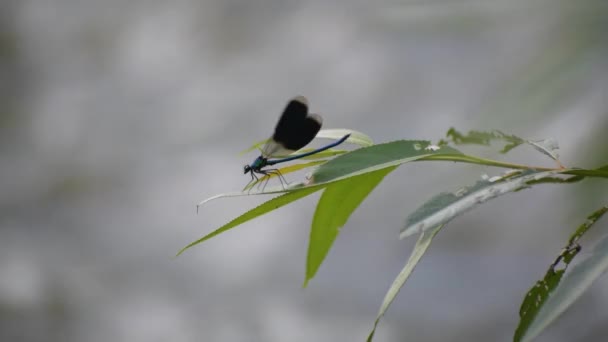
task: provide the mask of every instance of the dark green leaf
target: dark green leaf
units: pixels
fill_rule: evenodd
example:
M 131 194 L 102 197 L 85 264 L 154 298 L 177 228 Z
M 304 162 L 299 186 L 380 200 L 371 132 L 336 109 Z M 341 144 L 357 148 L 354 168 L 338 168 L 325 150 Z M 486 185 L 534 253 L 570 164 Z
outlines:
M 487 132 L 483 131 L 469 131 L 466 135 L 453 128 L 450 128 L 446 134 L 447 139 L 456 145 L 467 144 L 472 144 L 488 146 L 494 141 L 499 140 L 507 143 L 501 152 L 505 153 L 525 142 L 525 140 L 514 135 L 508 135 L 496 130 Z
M 543 331 L 556 319 L 586 291 L 596 279 L 602 277 L 608 268 L 608 235 L 600 241 L 589 256 L 581 262 L 573 265 L 568 271 L 554 290 L 549 292 L 547 299 L 542 302 L 542 307 L 533 309 L 538 311 L 532 321 L 528 325 L 526 330 L 519 332 L 515 341 L 531 341 Z
M 608 178 L 608 165 L 605 165 L 601 167 L 600 168 L 588 170 L 589 169 L 573 169 L 565 170 L 560 173 L 579 176 L 590 177 L 595 177 Z
M 402 140 L 383 144 L 374 145 L 369 147 L 365 147 L 337 157 L 320 166 L 313 174 L 313 184 L 319 184 L 346 178 L 370 172 L 416 160 L 429 156 L 436 155 L 452 156 L 455 155 L 463 155 L 460 151 L 450 147 L 440 147 L 431 145 L 429 141 L 416 141 Z
M 542 280 L 538 281 L 528 292 L 520 308 L 520 321 L 514 335 L 514 342 L 529 341 L 539 334 L 554 320 L 574 302 L 591 283 L 599 276 L 598 272 L 608 268 L 608 238 L 598 245 L 594 254 L 584 262 L 574 267 L 567 277 L 568 281 L 560 282 L 566 270 L 581 248 L 577 242 L 608 210 L 608 206 L 604 206 L 590 215 L 584 223 L 580 225 L 570 238 L 567 245 L 552 264 Z M 555 268 L 563 261 L 563 268 L 559 270 Z
M 552 267 L 546 274 L 544 278 L 536 283 L 528 292 L 520 308 L 520 321 L 514 336 L 514 341 L 519 342 L 538 313 L 538 311 L 545 303 L 549 295 L 558 285 L 565 271 L 566 270 L 554 270 Z
M 569 244 L 575 243 L 595 224 L 608 210 L 608 206 L 604 206 L 593 213 L 589 216 L 588 216 L 586 221 L 578 227 L 576 231 L 572 235 L 569 240 Z

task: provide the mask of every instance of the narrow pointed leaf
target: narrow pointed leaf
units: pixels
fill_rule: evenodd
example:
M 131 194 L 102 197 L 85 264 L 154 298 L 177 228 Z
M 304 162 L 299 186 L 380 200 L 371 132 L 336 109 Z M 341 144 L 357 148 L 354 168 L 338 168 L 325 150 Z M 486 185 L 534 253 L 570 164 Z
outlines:
M 586 221 L 578 227 L 576 231 L 572 234 L 569 240 L 569 244 L 575 243 L 605 214 L 608 212 L 608 206 L 604 206 L 597 210 L 589 216 L 588 216 Z
M 525 171 L 518 176 L 501 179 L 496 181 L 484 180 L 479 181 L 474 185 L 470 187 L 465 187 L 453 193 L 442 193 L 436 196 L 415 211 L 407 218 L 405 228 L 401 230 L 400 238 L 404 238 L 411 235 L 439 225 L 447 223 L 457 216 L 465 212 L 490 199 L 512 192 L 520 190 L 529 186 L 528 182 L 555 175 L 558 171 L 546 171 L 542 172 L 530 171 Z
M 397 166 L 404 163 L 421 159 L 428 156 L 437 155 L 451 156 L 462 155 L 460 151 L 446 146 L 442 147 L 434 146 L 428 141 L 401 140 L 392 142 L 365 147 L 337 157 L 320 166 L 313 174 L 313 184 L 318 184 L 343 179 L 393 166 Z
M 350 134 L 350 136 L 346 141 L 346 142 L 354 144 L 364 147 L 373 145 L 373 140 L 368 136 L 364 133 L 349 129 L 323 129 L 317 134 L 316 138 L 340 139 L 347 134 Z
M 307 168 L 322 164 L 326 162 L 324 159 L 320 161 L 313 161 L 311 162 L 294 164 L 278 169 L 282 176 L 283 175 L 301 170 Z M 278 177 L 278 174 L 274 173 L 269 174 L 265 175 L 259 179 L 259 180 L 248 185 L 243 189 L 243 192 L 247 192 L 250 189 L 259 184 L 262 184 L 271 178 Z M 265 193 L 265 189 L 262 189 L 263 190 L 255 194 Z M 268 190 L 273 190 L 277 187 L 273 187 Z
M 469 144 L 488 146 L 492 143 L 490 142 L 498 140 L 506 143 L 506 144 L 500 153 L 505 153 L 525 142 L 525 140 L 514 135 L 508 135 L 502 132 L 496 130 L 488 131 L 474 131 L 476 130 L 469 131 L 466 135 L 453 128 L 450 128 L 446 134 L 448 141 L 441 141 L 440 144 L 446 144 L 451 141 L 454 145 Z
M 608 238 L 603 239 L 596 247 L 592 255 L 582 262 L 574 266 L 562 282 L 562 278 L 568 267 L 574 258 L 580 251 L 580 247 L 577 242 L 608 210 L 608 206 L 604 206 L 590 215 L 585 222 L 578 227 L 568 240 L 568 244 L 562 251 L 556 260 L 550 267 L 543 279 L 538 281 L 528 292 L 521 306 L 520 313 L 520 321 L 514 335 L 514 342 L 531 341 L 543 331 L 585 291 L 597 277 L 601 276 L 608 267 Z M 563 269 L 556 270 L 554 269 L 563 261 Z
M 235 192 L 231 192 L 219 194 L 210 197 L 203 200 L 197 204 L 197 212 L 200 207 L 207 203 L 217 199 L 231 197 L 237 197 L 257 195 L 262 195 L 281 194 L 286 193 L 291 190 L 296 190 L 303 189 L 306 185 L 302 182 L 293 182 L 284 187 L 280 185 L 269 186 L 261 191 L 256 191 L 252 190 L 250 191 L 246 190 Z
M 372 330 L 369 335 L 367 341 L 371 342 L 372 340 L 380 320 L 386 312 L 407 280 L 410 276 L 418 263 L 426 252 L 436 234 L 440 231 L 443 226 L 442 224 L 432 229 L 421 233 L 415 246 L 407 262 L 399 274 L 393 282 L 385 296 L 379 311 Z
M 543 306 L 550 294 L 558 285 L 565 271 L 566 270 L 557 270 L 550 269 L 546 273 L 543 279 L 538 281 L 528 292 L 520 308 L 520 321 L 514 336 L 514 342 L 520 342 L 525 333 L 527 332 L 530 325 L 538 313 L 539 309 Z
M 345 134 L 352 134 L 346 141 L 346 142 L 354 144 L 361 146 L 369 146 L 373 145 L 372 139 L 364 133 L 353 130 L 347 129 L 321 129 L 317 134 L 315 138 L 338 139 L 342 138 Z M 266 139 L 257 142 L 248 148 L 240 152 L 240 156 L 257 149 L 260 150 L 270 139 Z M 302 150 L 294 152 L 294 154 L 303 152 Z
M 562 313 L 591 286 L 593 282 L 604 274 L 608 268 L 608 236 L 602 239 L 594 249 L 591 255 L 580 263 L 573 265 L 563 278 L 555 290 L 551 293 L 520 341 L 531 341 L 537 336 Z
M 590 177 L 595 177 L 608 178 L 608 165 L 605 165 L 601 167 L 600 168 L 588 170 L 589 169 L 575 169 L 565 170 L 560 173 L 579 176 Z
M 536 141 L 527 140 L 527 143 L 534 147 L 535 149 L 549 157 L 557 161 L 559 158 L 559 148 L 558 144 L 556 140 L 552 138 L 545 139 Z
M 178 256 L 188 249 L 211 238 L 235 227 L 241 224 L 272 211 L 284 206 L 292 202 L 309 195 L 323 188 L 323 186 L 319 186 L 315 187 L 310 187 L 292 191 L 280 196 L 274 198 L 262 204 L 255 208 L 250 210 L 229 222 L 221 227 L 199 239 L 189 244 L 177 253 Z
M 329 149 L 324 151 L 323 151 L 307 156 L 300 158 L 302 160 L 314 160 L 327 158 L 332 157 L 343 154 L 348 152 L 347 150 Z M 315 150 L 314 148 L 305 148 L 293 153 L 293 155 L 305 153 Z M 277 156 L 273 158 L 282 158 L 290 156 L 290 155 L 279 155 Z
M 456 145 L 467 144 L 474 144 L 478 145 L 489 146 L 492 141 L 501 141 L 506 144 L 500 152 L 502 153 L 506 153 L 518 146 L 524 144 L 530 145 L 540 152 L 558 162 L 559 156 L 558 152 L 559 148 L 557 141 L 552 138 L 534 141 L 535 140 L 527 140 L 514 135 L 509 135 L 497 130 L 487 131 L 469 131 L 466 135 L 453 128 L 450 128 L 446 134 L 448 141 L 442 140 L 439 144 L 444 145 L 450 142 Z
M 319 201 L 314 215 L 310 234 L 310 238 L 307 258 L 306 277 L 304 284 L 305 287 L 309 280 L 314 276 L 330 249 L 338 234 L 341 227 L 343 227 L 352 213 L 381 181 L 385 176 L 396 168 L 395 166 L 363 175 L 358 176 L 330 184 L 323 193 Z
M 253 145 L 246 149 L 240 152 L 239 155 L 243 155 L 256 149 L 261 150 L 264 145 L 271 139 L 269 137 L 268 139 L 262 140 L 255 143 Z

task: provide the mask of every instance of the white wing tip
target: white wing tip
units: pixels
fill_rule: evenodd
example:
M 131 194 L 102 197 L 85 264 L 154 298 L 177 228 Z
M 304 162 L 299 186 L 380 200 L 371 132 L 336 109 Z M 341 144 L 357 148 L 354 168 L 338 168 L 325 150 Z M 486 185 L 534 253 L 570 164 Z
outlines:
M 290 101 L 294 101 L 299 102 L 307 106 L 308 106 L 308 102 L 307 98 L 301 95 L 299 95 L 295 97 Z
M 323 123 L 323 118 L 318 114 L 312 113 L 307 116 L 315 121 L 320 125 L 324 124 Z

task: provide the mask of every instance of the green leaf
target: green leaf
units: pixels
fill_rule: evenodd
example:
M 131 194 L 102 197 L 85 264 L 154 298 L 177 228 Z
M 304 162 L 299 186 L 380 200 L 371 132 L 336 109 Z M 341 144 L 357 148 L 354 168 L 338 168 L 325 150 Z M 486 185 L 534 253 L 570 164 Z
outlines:
M 558 152 L 559 148 L 558 144 L 556 140 L 552 138 L 545 139 L 536 141 L 527 140 L 526 142 L 532 146 L 540 152 L 557 161 L 559 158 L 559 154 Z
M 467 144 L 474 144 L 478 145 L 489 146 L 492 141 L 499 140 L 505 142 L 506 144 L 501 152 L 505 153 L 525 142 L 525 140 L 514 135 L 508 135 L 497 130 L 489 131 L 478 131 L 472 130 L 465 134 L 458 131 L 454 128 L 450 128 L 446 134 L 448 141 L 443 141 L 439 144 L 444 144 L 450 141 L 456 145 Z
M 178 252 L 177 255 L 178 256 L 188 249 L 211 238 L 257 217 L 284 206 L 292 202 L 309 195 L 323 188 L 325 186 L 318 186 L 314 187 L 308 187 L 292 191 L 280 196 L 276 197 L 241 215 L 212 232 L 197 240 L 189 244 Z
M 583 176 L 573 176 L 571 177 L 566 178 L 558 177 L 546 177 L 528 182 L 529 185 L 538 184 L 550 183 L 555 184 L 565 184 L 578 182 L 586 178 Z
M 450 147 L 440 147 L 431 145 L 429 141 L 402 140 L 365 147 L 337 157 L 320 166 L 313 174 L 312 179 L 312 184 L 316 184 L 325 183 L 379 170 L 385 168 L 421 159 L 430 156 L 450 156 L 463 155 L 460 151 Z
M 608 206 L 604 206 L 590 215 L 584 223 L 580 225 L 570 237 L 567 245 L 549 268 L 543 279 L 538 281 L 528 292 L 520 308 L 520 321 L 514 335 L 514 341 L 529 341 L 537 336 L 584 292 L 590 285 L 592 281 L 599 276 L 595 273 L 598 267 L 604 270 L 608 267 L 608 239 L 604 239 L 605 247 L 600 247 L 602 243 L 598 245 L 599 251 L 582 263 L 575 266 L 562 283 L 560 282 L 569 265 L 581 249 L 578 241 L 608 210 Z M 562 261 L 564 265 L 561 270 L 554 270 Z M 585 261 L 594 266 L 584 266 Z M 601 261 L 602 257 L 606 260 Z M 547 309 L 550 304 L 551 308 Z
M 443 226 L 442 224 L 432 229 L 421 233 L 415 246 L 407 262 L 399 274 L 393 282 L 385 296 L 382 304 L 376 318 L 373 328 L 368 337 L 367 341 L 371 342 L 372 340 L 380 320 L 384 315 L 411 274 L 422 257 L 426 252 L 436 234 L 440 231 Z
M 305 288 L 309 280 L 313 278 L 321 264 L 325 258 L 337 236 L 341 227 L 343 227 L 352 213 L 381 181 L 389 173 L 394 170 L 397 166 L 393 166 L 388 168 L 350 178 L 330 184 L 323 193 L 319 201 L 314 215 L 310 234 L 310 238 L 307 258 L 306 277 L 304 284 Z
M 345 150 L 330 149 L 323 151 L 307 156 L 298 159 L 305 160 L 314 160 L 328 158 L 347 153 L 350 151 Z M 297 155 L 298 154 L 306 153 L 315 150 L 314 148 L 306 148 L 297 151 Z M 291 155 L 277 155 L 272 158 L 279 158 L 288 157 Z M 295 155 L 296 153 L 292 154 Z
M 437 155 L 449 156 L 462 155 L 459 151 L 449 147 L 440 148 L 432 145 L 427 141 L 398 141 L 390 143 L 370 146 L 337 157 L 324 164 L 313 173 L 313 179 L 306 183 L 290 183 L 286 190 L 279 187 L 271 187 L 259 192 L 228 193 L 215 196 L 203 201 L 199 205 L 218 198 L 236 196 L 278 193 L 287 192 L 289 194 L 312 189 L 316 190 L 349 178 L 352 189 L 363 188 L 370 185 L 369 181 L 378 177 L 369 173 L 384 174 L 390 172 L 395 167 L 405 162 L 417 160 L 428 156 Z M 188 245 L 184 250 L 263 213 L 270 210 L 263 208 L 264 212 L 248 212 L 212 233 Z M 341 209 L 336 212 L 344 216 L 344 222 L 360 202 L 354 203 L 358 200 L 361 201 L 365 198 L 365 194 L 355 194 L 351 197 L 355 202 L 346 201 L 345 204 L 354 205 L 350 211 Z M 323 258 L 315 258 L 317 265 L 307 270 L 307 275 L 313 275 Z M 325 200 L 319 202 L 318 210 L 323 210 L 327 208 L 323 203 L 329 198 L 324 196 Z M 338 192 L 338 188 L 328 192 L 328 197 L 334 191 Z M 331 164 L 327 170 L 322 170 L 327 164 Z M 351 181 L 349 177 L 362 176 Z M 362 182 L 361 186 L 356 184 Z M 316 184 L 312 180 L 317 180 Z M 311 262 L 312 266 L 316 262 Z M 297 199 L 293 198 L 290 202 Z
M 566 170 L 561 172 L 562 174 L 566 174 L 579 176 L 590 177 L 595 177 L 608 178 L 608 165 L 605 165 L 599 168 L 589 170 L 585 169 L 574 169 Z
M 354 144 L 365 147 L 373 145 L 372 139 L 364 133 L 353 130 L 347 129 L 323 129 L 317 133 L 315 138 L 338 139 L 342 138 L 345 134 L 352 134 L 346 141 L 346 142 Z M 257 142 L 245 150 L 241 151 L 239 155 L 243 155 L 256 149 L 261 150 L 264 145 L 271 138 L 263 140 Z M 292 155 L 302 153 L 305 151 L 302 150 L 292 153 Z
M 282 176 L 294 172 L 307 168 L 322 164 L 326 162 L 324 159 L 320 161 L 315 161 L 304 163 L 300 163 L 294 164 L 278 169 L 278 170 Z M 253 188 L 257 184 L 262 184 L 271 178 L 278 177 L 278 173 L 270 173 L 265 175 L 258 180 L 247 185 L 245 187 L 242 192 L 246 192 L 249 194 L 248 190 Z M 268 189 L 273 192 L 279 187 L 273 187 Z M 254 194 L 265 193 L 266 189 L 262 189 L 262 192 L 257 192 Z
M 475 185 L 469 187 L 465 187 L 453 193 L 442 193 L 434 197 L 412 213 L 406 220 L 405 228 L 401 230 L 400 238 L 404 238 L 411 235 L 439 225 L 445 224 L 457 216 L 493 198 L 528 187 L 530 182 L 550 176 L 555 175 L 558 171 L 545 171 L 543 172 L 533 171 L 518 172 L 515 176 L 511 174 L 507 177 L 502 178 L 478 181 Z
M 543 306 L 549 295 L 558 285 L 565 271 L 566 270 L 556 270 L 550 269 L 542 280 L 539 280 L 528 292 L 520 308 L 520 321 L 514 336 L 514 341 L 519 342 L 528 329 L 533 320 L 536 316 L 539 308 Z
M 522 333 L 520 341 L 531 341 L 543 331 L 577 299 L 586 291 L 597 278 L 602 277 L 608 268 L 608 236 L 606 236 L 595 247 L 591 255 L 580 263 L 573 265 L 563 278 L 559 284 L 549 296 L 540 309 L 526 331 Z
M 256 149 L 261 150 L 261 148 L 271 139 L 269 138 L 257 142 L 248 148 L 240 152 L 239 155 L 243 155 Z
M 355 144 L 364 147 L 370 146 L 374 144 L 372 139 L 364 133 L 349 129 L 323 129 L 317 134 L 316 138 L 340 139 L 347 134 L 350 134 L 350 136 L 346 141 L 346 142 Z
M 569 240 L 569 244 L 575 243 L 608 211 L 608 206 L 604 206 L 593 213 L 589 216 L 588 216 L 586 221 L 578 227 L 576 231 L 572 234 Z
M 554 160 L 558 161 L 559 154 L 558 153 L 559 147 L 557 141 L 552 138 L 534 141 L 532 140 L 527 140 L 514 135 L 509 135 L 497 130 L 487 131 L 477 131 L 473 130 L 465 134 L 462 133 L 451 127 L 446 134 L 449 141 L 441 140 L 439 144 L 441 145 L 445 145 L 451 142 L 456 145 L 469 144 L 474 144 L 478 145 L 489 146 L 491 142 L 496 140 L 505 142 L 505 147 L 499 152 L 506 153 L 524 143 L 530 145 L 540 152 Z

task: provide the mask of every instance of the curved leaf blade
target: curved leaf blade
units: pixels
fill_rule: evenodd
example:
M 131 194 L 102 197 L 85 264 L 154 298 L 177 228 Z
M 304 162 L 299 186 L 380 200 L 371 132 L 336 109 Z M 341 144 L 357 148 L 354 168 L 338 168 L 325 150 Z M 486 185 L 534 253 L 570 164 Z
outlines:
M 262 140 L 255 143 L 253 145 L 246 149 L 240 152 L 239 155 L 243 155 L 247 153 L 257 149 L 261 151 L 262 147 L 271 139 L 269 138 Z
M 498 130 L 486 131 L 478 131 L 472 130 L 465 134 L 461 133 L 453 127 L 448 130 L 446 134 L 448 141 L 441 140 L 439 144 L 446 144 L 451 141 L 454 145 L 470 144 L 486 146 L 490 146 L 491 142 L 497 140 L 502 141 L 506 144 L 501 151 L 501 153 L 506 153 L 512 149 L 526 142 L 525 140 L 515 135 L 508 135 Z
M 539 140 L 535 141 L 529 140 L 525 141 L 532 146 L 538 151 L 544 154 L 557 162 L 559 159 L 559 146 L 556 140 L 552 138 L 546 138 L 548 139 Z
M 438 225 L 445 224 L 457 216 L 493 198 L 512 192 L 517 191 L 530 186 L 528 182 L 533 181 L 557 174 L 559 171 L 524 171 L 515 176 L 499 179 L 494 181 L 488 180 L 482 180 L 470 187 L 465 187 L 453 193 L 442 193 L 434 197 L 412 213 L 406 220 L 406 224 L 400 234 L 400 238 L 404 238 Z
M 343 154 L 348 152 L 350 151 L 345 150 L 333 149 L 330 149 L 323 151 L 307 156 L 298 159 L 305 160 L 314 160 L 332 157 Z M 306 153 L 315 150 L 314 148 L 305 148 L 293 153 L 293 155 L 298 154 Z M 278 158 L 289 157 L 289 155 L 284 155 L 286 156 L 277 156 L 273 158 Z
M 397 167 L 395 166 L 363 175 L 361 175 L 333 183 L 327 186 L 318 203 L 313 219 L 311 228 L 309 245 L 307 257 L 306 276 L 305 281 L 303 286 L 306 287 L 309 280 L 313 278 L 321 264 L 325 258 L 337 236 L 341 227 L 343 227 L 352 213 L 381 181 L 387 175 Z
M 415 246 L 408 260 L 403 268 L 391 285 L 384 298 L 382 304 L 375 320 L 373 328 L 368 337 L 367 341 L 371 342 L 380 320 L 384 315 L 415 268 L 427 250 L 436 234 L 440 231 L 443 225 L 441 225 L 429 230 L 421 233 Z
M 315 138 L 338 139 L 342 138 L 345 134 L 352 134 L 346 141 L 346 142 L 355 144 L 364 147 L 373 145 L 373 141 L 370 137 L 363 133 L 354 130 L 346 129 L 321 129 L 317 134 Z M 264 145 L 271 139 L 269 138 L 257 142 L 248 148 L 240 152 L 239 155 L 243 155 L 256 149 L 261 150 Z M 293 154 L 303 153 L 303 150 L 292 153 Z
M 552 322 L 560 315 L 591 286 L 593 282 L 604 274 L 608 268 L 608 235 L 597 244 L 591 255 L 580 263 L 572 266 L 555 290 L 550 294 L 544 305 L 540 310 L 520 341 L 531 341 L 537 336 Z
M 528 292 L 520 308 L 520 321 L 514 335 L 514 342 L 531 340 L 540 334 L 543 330 L 575 301 L 590 285 L 595 278 L 589 276 L 580 278 L 583 284 L 575 283 L 570 288 L 566 282 L 559 284 L 569 265 L 580 250 L 579 240 L 608 210 L 608 206 L 604 206 L 590 215 L 584 223 L 580 225 L 570 237 L 567 245 L 549 268 L 544 278 L 538 281 Z M 561 299 L 561 303 L 553 304 L 555 310 L 544 309 L 549 303 L 553 303 Z M 593 254 L 608 254 L 607 250 L 602 250 L 601 242 L 596 249 L 600 248 L 600 253 Z M 574 268 L 568 275 L 568 280 L 576 273 Z M 563 268 L 559 270 L 554 269 L 563 261 Z M 608 268 L 608 260 L 606 260 L 603 269 Z M 575 266 L 575 268 L 584 267 L 583 263 Z M 608 250 L 608 241 L 604 247 Z M 585 261 L 595 257 L 593 255 Z M 559 288 L 561 292 L 555 291 Z
M 567 174 L 571 175 L 587 177 L 595 177 L 608 178 L 608 165 L 604 165 L 604 166 L 594 169 L 589 170 L 587 169 L 574 169 L 566 170 L 562 171 L 563 174 Z
M 250 210 L 210 233 L 186 246 L 179 251 L 176 256 L 178 256 L 188 249 L 237 226 L 248 221 L 284 206 L 292 202 L 309 195 L 323 188 L 323 186 L 318 186 L 314 187 L 311 187 L 300 189 L 286 193 L 285 194 L 274 198 Z
M 393 166 L 397 166 L 404 163 L 421 159 L 428 156 L 439 155 L 451 156 L 462 155 L 461 152 L 453 148 L 445 146 L 440 147 L 432 145 L 429 141 L 402 140 L 370 146 L 358 149 L 346 154 L 338 156 L 319 167 L 313 174 L 312 179 L 312 184 L 320 184 L 339 180 Z
M 282 176 L 294 172 L 307 168 L 315 166 L 322 164 L 326 162 L 326 160 L 322 160 L 320 161 L 315 161 L 304 163 L 293 164 L 279 169 L 278 170 Z M 248 190 L 251 189 L 258 184 L 262 184 L 271 178 L 278 177 L 278 174 L 274 173 L 270 173 L 263 176 L 257 181 L 247 185 L 245 187 L 242 192 L 249 194 Z M 268 190 L 273 192 L 279 187 L 273 187 Z M 262 191 L 254 193 L 256 194 L 265 193 L 265 189 L 262 189 Z
M 555 139 L 551 138 L 533 141 L 521 138 L 515 135 L 509 135 L 498 130 L 486 131 L 479 131 L 471 130 L 466 135 L 453 128 L 450 128 L 446 134 L 447 141 L 441 139 L 440 144 L 447 144 L 451 142 L 456 145 L 471 144 L 486 146 L 490 145 L 492 141 L 501 141 L 506 144 L 500 152 L 502 153 L 506 153 L 522 144 L 527 144 L 532 146 L 533 148 L 554 160 L 559 162 L 559 147 L 557 142 Z
M 357 131 L 349 129 L 323 129 L 317 134 L 316 138 L 339 139 L 346 135 L 346 134 L 350 134 L 350 137 L 346 141 L 346 142 L 355 144 L 364 147 L 372 146 L 374 144 L 372 139 L 364 133 Z

